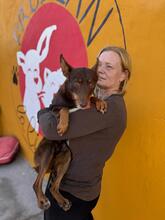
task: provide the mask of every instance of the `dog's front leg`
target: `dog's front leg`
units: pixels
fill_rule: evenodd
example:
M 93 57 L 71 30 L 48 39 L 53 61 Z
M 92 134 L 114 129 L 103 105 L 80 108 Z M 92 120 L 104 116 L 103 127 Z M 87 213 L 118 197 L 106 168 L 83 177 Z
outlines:
M 95 104 L 97 110 L 101 112 L 101 113 L 105 113 L 107 110 L 107 102 L 96 97 L 91 97 L 90 101 Z
M 57 131 L 59 135 L 63 135 L 66 130 L 67 130 L 69 121 L 69 109 L 64 107 L 59 111 L 59 122 L 57 126 Z

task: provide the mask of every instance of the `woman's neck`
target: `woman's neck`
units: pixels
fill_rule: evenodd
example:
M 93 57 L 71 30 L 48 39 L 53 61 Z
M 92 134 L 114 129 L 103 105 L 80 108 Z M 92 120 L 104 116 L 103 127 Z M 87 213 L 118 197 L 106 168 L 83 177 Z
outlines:
M 117 90 L 113 89 L 115 90 L 111 89 L 113 90 L 108 90 L 100 88 L 97 86 L 96 85 L 95 93 L 98 98 L 105 99 L 114 94 L 122 94 L 122 92 L 118 90 Z

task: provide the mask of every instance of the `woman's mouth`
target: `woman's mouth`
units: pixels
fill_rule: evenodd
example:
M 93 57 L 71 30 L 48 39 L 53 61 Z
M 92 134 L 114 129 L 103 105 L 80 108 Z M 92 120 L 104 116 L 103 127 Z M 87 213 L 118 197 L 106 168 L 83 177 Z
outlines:
M 107 80 L 103 77 L 98 77 L 98 81 Z

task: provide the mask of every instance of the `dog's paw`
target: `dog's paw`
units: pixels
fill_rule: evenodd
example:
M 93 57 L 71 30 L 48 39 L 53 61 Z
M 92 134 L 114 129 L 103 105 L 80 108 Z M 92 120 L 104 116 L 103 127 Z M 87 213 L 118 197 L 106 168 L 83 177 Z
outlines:
M 97 100 L 96 103 L 96 109 L 102 113 L 105 114 L 103 113 L 107 112 L 107 110 L 108 106 L 106 101 L 102 100 Z
M 63 123 L 59 123 L 57 127 L 57 133 L 61 136 L 65 133 L 68 127 L 68 124 Z
M 49 209 L 50 205 L 51 205 L 49 200 L 46 198 L 44 198 L 40 200 L 39 203 L 39 208 L 45 210 Z
M 71 201 L 70 201 L 67 199 L 65 199 L 62 204 L 61 202 L 59 205 L 64 211 L 68 211 L 71 207 L 72 205 Z

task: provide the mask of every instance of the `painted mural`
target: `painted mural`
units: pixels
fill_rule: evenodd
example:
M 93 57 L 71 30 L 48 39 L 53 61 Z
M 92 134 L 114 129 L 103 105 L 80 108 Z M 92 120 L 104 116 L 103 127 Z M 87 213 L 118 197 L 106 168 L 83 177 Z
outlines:
M 58 90 L 59 86 L 65 79 L 61 72 L 59 64 L 59 56 L 61 52 L 73 66 L 82 65 L 91 67 L 95 63 L 97 55 L 102 48 L 109 45 L 117 45 L 126 48 L 132 58 L 133 70 L 125 96 L 128 114 L 128 121 L 126 131 L 119 143 L 110 161 L 106 163 L 102 185 L 102 193 L 98 204 L 93 214 L 96 220 L 108 219 L 119 220 L 165 220 L 165 206 L 164 202 L 165 194 L 165 180 L 164 175 L 165 159 L 165 91 L 164 87 L 165 77 L 165 64 L 164 60 L 165 42 L 165 0 L 150 1 L 138 0 L 134 1 L 126 0 L 13 0 L 5 1 L 1 0 L 0 5 L 0 131 L 1 135 L 16 135 L 21 142 L 22 151 L 29 162 L 33 167 L 33 156 L 35 148 L 42 137 L 36 118 L 37 110 L 49 105 L 53 94 Z
M 22 102 L 17 107 L 17 118 L 27 146 L 30 150 L 34 151 L 40 136 L 40 132 L 37 117 L 37 113 L 41 108 L 48 107 L 51 103 L 53 96 L 58 90 L 65 80 L 65 78 L 60 68 L 59 61 L 60 54 L 63 54 L 66 59 L 75 67 L 88 66 L 90 62 L 90 58 L 88 54 L 88 48 L 92 48 L 95 43 L 95 39 L 99 38 L 99 34 L 103 31 L 109 21 L 117 16 L 118 20 L 117 21 L 120 29 L 121 41 L 122 46 L 126 48 L 126 40 L 120 11 L 118 6 L 117 1 L 111 1 L 103 18 L 97 24 L 101 11 L 102 5 L 100 0 L 92 0 L 85 4 L 80 0 L 77 2 L 74 14 L 70 12 L 69 7 L 73 2 L 69 1 L 57 1 L 53 2 L 41 1 L 36 1 L 36 5 L 29 0 L 28 3 L 28 9 L 21 4 L 18 11 L 18 22 L 15 26 L 13 32 L 13 38 L 18 46 L 18 50 L 16 53 L 16 59 L 17 63 L 13 67 L 13 83 L 19 86 L 19 89 Z M 85 20 L 90 18 L 88 16 L 92 16 L 87 35 L 84 37 L 84 29 L 80 28 L 82 23 L 86 23 Z M 97 50 L 102 49 L 99 45 Z M 108 45 L 111 42 L 109 38 Z M 93 59 L 95 63 L 96 56 Z M 30 11 L 29 15 L 26 11 Z M 114 32 L 112 28 L 110 31 Z

